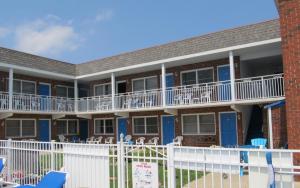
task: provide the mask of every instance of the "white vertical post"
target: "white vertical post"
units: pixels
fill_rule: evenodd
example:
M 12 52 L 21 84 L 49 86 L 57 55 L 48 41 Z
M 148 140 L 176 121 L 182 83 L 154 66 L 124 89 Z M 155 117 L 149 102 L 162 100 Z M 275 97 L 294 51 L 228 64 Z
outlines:
M 13 104 L 13 70 L 11 67 L 9 70 L 9 110 L 12 110 Z
M 115 86 L 116 88 L 115 83 L 115 74 L 113 73 L 111 73 L 111 85 L 112 93 L 111 91 L 112 99 L 112 110 L 116 109 L 115 108 Z
M 76 80 L 74 80 L 74 108 L 75 112 L 78 112 L 78 81 Z
M 161 81 L 162 87 L 162 95 L 163 107 L 166 107 L 166 73 L 165 64 L 162 64 L 161 66 L 162 74 L 161 79 L 162 77 L 162 83 Z
M 117 148 L 118 150 L 116 151 L 119 151 L 117 156 L 119 157 L 117 159 L 118 163 L 118 188 L 125 188 L 125 176 L 126 178 L 125 171 L 124 154 L 124 145 L 123 138 L 124 140 L 124 136 L 121 132 L 120 139 L 120 141 L 117 146 L 119 148 Z
M 272 118 L 272 109 L 270 106 L 268 109 L 268 123 L 269 137 L 270 149 L 273 149 L 273 133 Z
M 55 157 L 54 159 L 55 155 L 54 153 L 55 151 L 55 140 L 52 140 L 51 143 L 51 154 L 50 152 L 51 158 L 51 164 L 50 164 L 51 166 L 51 170 L 54 171 L 55 169 Z
M 7 154 L 7 161 L 6 159 L 7 165 L 7 181 L 10 182 L 11 182 L 12 178 L 11 169 L 12 161 L 14 161 L 16 160 L 12 158 L 13 155 L 11 154 L 12 148 L 12 139 L 8 139 L 7 144 L 7 149 L 8 147 Z
M 231 97 L 232 101 L 235 101 L 235 73 L 234 60 L 234 56 L 232 51 L 229 52 L 229 56 L 230 72 L 230 81 L 231 85 L 230 83 L 231 87 Z
M 168 144 L 167 147 L 167 152 L 168 156 L 167 160 L 167 164 L 168 172 L 167 170 L 168 182 L 168 188 L 175 188 L 176 186 L 176 176 L 174 162 L 174 145 L 172 144 Z

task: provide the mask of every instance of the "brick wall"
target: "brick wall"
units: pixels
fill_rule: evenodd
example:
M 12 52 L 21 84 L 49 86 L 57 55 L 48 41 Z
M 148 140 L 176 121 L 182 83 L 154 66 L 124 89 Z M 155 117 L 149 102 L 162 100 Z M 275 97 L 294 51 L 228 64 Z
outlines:
M 284 70 L 286 103 L 287 127 L 288 146 L 292 149 L 299 149 L 300 147 L 299 137 L 300 133 L 300 73 L 300 0 L 278 0 L 280 19 L 282 43 Z M 298 155 L 299 162 L 300 162 L 300 158 Z

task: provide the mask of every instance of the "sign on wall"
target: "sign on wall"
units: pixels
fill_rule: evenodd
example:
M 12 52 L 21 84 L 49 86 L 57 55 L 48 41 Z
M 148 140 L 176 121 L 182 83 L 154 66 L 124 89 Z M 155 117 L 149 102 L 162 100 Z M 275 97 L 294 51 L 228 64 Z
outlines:
M 158 184 L 158 165 L 157 163 L 141 162 L 133 162 L 132 165 L 132 170 L 133 184 L 133 188 L 155 188 L 159 187 Z

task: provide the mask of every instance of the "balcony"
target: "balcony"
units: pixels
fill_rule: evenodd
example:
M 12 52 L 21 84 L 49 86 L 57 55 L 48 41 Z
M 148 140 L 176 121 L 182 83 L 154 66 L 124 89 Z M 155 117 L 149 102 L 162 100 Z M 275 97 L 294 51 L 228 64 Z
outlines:
M 156 110 L 160 110 L 164 108 L 176 108 L 199 107 L 222 105 L 258 103 L 264 103 L 272 101 L 279 100 L 284 98 L 284 80 L 282 74 L 277 74 L 275 75 L 271 75 L 258 77 L 244 78 L 235 80 L 234 95 L 231 94 L 232 90 L 230 81 L 208 83 L 202 84 L 184 86 L 180 86 L 169 88 L 164 92 L 160 89 L 138 92 L 131 92 L 123 94 L 115 95 L 113 99 L 112 95 L 81 98 L 77 100 L 78 111 L 76 111 L 76 102 L 74 99 L 58 97 L 52 97 L 32 95 L 20 95 L 16 94 L 12 96 L 12 101 L 11 110 L 9 107 L 9 93 L 0 93 L 0 110 L 23 113 L 29 112 L 40 113 L 62 113 L 66 114 L 85 113 L 111 113 L 121 111 Z M 165 106 L 163 103 L 163 93 L 165 93 Z M 231 98 L 235 95 L 235 99 Z

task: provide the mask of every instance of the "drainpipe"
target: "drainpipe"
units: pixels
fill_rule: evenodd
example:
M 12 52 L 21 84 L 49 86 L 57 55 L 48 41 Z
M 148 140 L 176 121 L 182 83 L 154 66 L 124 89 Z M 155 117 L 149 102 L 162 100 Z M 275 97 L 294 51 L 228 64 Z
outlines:
M 273 134 L 272 119 L 272 109 L 270 106 L 268 109 L 268 125 L 269 137 L 270 149 L 273 149 Z

